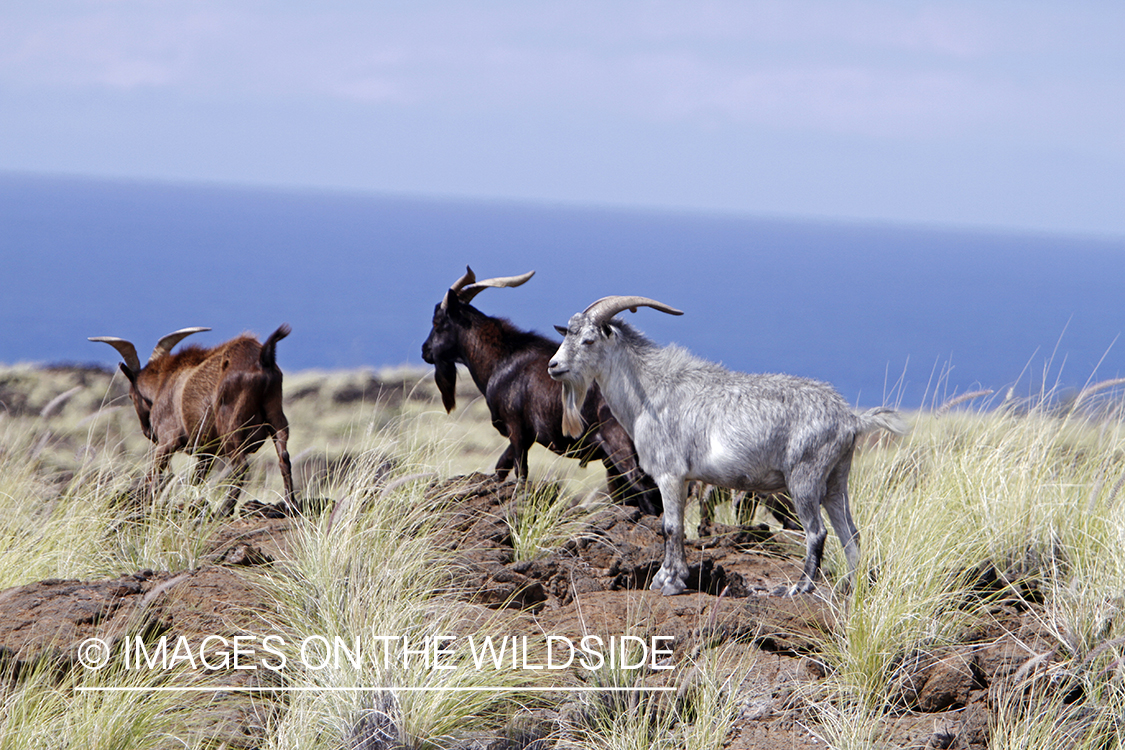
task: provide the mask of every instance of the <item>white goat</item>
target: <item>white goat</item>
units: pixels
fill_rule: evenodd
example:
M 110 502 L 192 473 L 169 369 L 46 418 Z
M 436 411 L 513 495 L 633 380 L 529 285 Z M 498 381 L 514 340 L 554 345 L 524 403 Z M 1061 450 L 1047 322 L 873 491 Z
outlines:
M 688 573 L 683 543 L 683 517 L 687 480 L 693 479 L 733 489 L 762 492 L 788 491 L 806 533 L 807 552 L 801 579 L 791 587 L 781 587 L 772 593 L 789 596 L 813 591 L 827 533 L 819 511 L 822 504 L 844 548 L 850 577 L 854 577 L 859 557 L 859 535 L 850 512 L 847 483 L 858 435 L 881 428 L 901 435 L 907 428 L 898 413 L 881 407 L 856 415 L 837 391 L 825 383 L 787 375 L 738 373 L 698 358 L 676 345 L 660 347 L 614 315 L 644 305 L 676 316 L 683 312 L 645 297 L 605 297 L 571 318 L 567 328 L 555 327 L 566 337 L 548 367 L 549 374 L 564 385 L 564 429 L 573 435 L 581 430 L 580 410 L 591 381 L 596 381 L 614 416 L 634 440 L 641 468 L 657 481 L 663 500 L 664 561 L 650 587 L 669 596 L 685 590 Z

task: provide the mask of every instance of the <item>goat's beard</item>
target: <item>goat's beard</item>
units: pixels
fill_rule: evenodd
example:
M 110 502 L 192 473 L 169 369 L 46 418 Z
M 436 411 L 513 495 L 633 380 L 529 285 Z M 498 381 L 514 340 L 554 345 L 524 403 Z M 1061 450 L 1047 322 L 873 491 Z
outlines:
M 455 362 L 438 359 L 435 363 L 435 382 L 442 397 L 443 405 L 447 412 L 451 412 L 456 406 L 456 387 L 457 371 Z
M 588 384 L 573 383 L 569 381 L 562 381 L 562 401 L 563 407 L 562 428 L 565 435 L 572 438 L 578 438 L 583 434 L 584 428 L 581 413 L 588 390 Z

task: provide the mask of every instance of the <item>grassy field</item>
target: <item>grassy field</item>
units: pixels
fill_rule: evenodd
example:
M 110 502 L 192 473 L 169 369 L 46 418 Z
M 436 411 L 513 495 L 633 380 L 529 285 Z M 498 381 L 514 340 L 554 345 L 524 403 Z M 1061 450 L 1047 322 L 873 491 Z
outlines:
M 830 539 L 821 591 L 840 624 L 817 648 L 825 677 L 810 683 L 796 697 L 815 718 L 814 734 L 832 748 L 891 748 L 882 719 L 895 712 L 904 662 L 963 641 L 965 631 L 997 617 L 996 592 L 1021 602 L 1052 642 L 988 695 L 990 748 L 1118 748 L 1125 733 L 1125 432 L 1112 389 L 1092 389 L 1062 405 L 1051 399 L 978 410 L 967 406 L 911 414 L 912 432 L 901 440 L 868 444 L 859 452 L 850 487 L 867 572 L 849 594 L 836 585 L 844 564 L 837 540 Z M 478 395 L 466 388 L 452 417 L 444 413 L 430 379 L 414 371 L 296 373 L 286 377 L 287 413 L 292 426 L 290 450 L 304 496 L 345 502 L 335 516 L 317 512 L 297 520 L 286 560 L 248 574 L 271 597 L 271 627 L 293 642 L 315 636 L 359 637 L 391 632 L 421 641 L 445 633 L 506 633 L 520 613 L 466 606 L 450 592 L 451 555 L 435 540 L 435 524 L 449 500 L 424 494 L 418 480 L 375 494 L 388 478 L 426 474 L 442 478 L 491 468 L 503 446 Z M 121 502 L 143 478 L 148 448 L 124 392 L 123 379 L 100 372 L 11 367 L 0 372 L 0 590 L 46 579 L 100 579 L 140 570 L 187 571 L 202 564 L 206 541 L 221 523 L 205 511 L 221 500 L 221 478 L 197 487 L 187 483 L 189 459 L 177 457 L 172 478 L 150 511 L 140 515 Z M 270 699 L 264 748 L 468 747 L 466 739 L 512 727 L 548 703 L 536 692 L 503 692 L 459 651 L 442 670 L 347 664 L 304 672 L 298 682 L 315 689 Z M 43 667 L 6 674 L 0 686 L 0 750 L 51 747 L 133 748 L 214 747 L 212 737 L 181 732 L 190 708 L 176 692 L 97 693 L 78 686 L 131 684 L 139 673 L 66 671 Z M 742 689 L 740 652 L 705 646 L 695 650 L 677 692 L 584 697 L 559 717 L 543 747 L 624 748 L 717 748 L 757 696 Z M 597 497 L 605 472 L 534 450 L 532 478 L 560 490 L 540 493 L 538 508 L 512 521 L 513 536 L 529 558 L 566 543 L 573 514 Z M 245 498 L 276 503 L 281 489 L 271 445 L 255 455 Z M 609 673 L 604 679 L 620 687 L 638 676 Z M 536 685 L 522 673 L 509 687 Z M 453 690 L 376 690 L 388 686 Z

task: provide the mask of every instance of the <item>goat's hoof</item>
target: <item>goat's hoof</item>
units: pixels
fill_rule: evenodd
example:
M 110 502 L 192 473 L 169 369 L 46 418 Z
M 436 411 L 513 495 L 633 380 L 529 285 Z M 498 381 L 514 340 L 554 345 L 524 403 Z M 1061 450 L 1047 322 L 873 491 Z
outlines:
M 658 591 L 664 596 L 674 596 L 683 593 L 686 589 L 686 585 L 678 581 L 670 581 L 666 583 L 660 584 L 654 581 L 649 590 Z
M 289 513 L 291 506 L 286 503 L 275 505 L 264 503 L 256 499 L 252 499 L 244 504 L 241 511 L 241 516 L 246 517 L 279 518 L 286 517 Z
M 228 498 L 224 500 L 222 504 L 214 511 L 213 516 L 221 518 L 227 518 L 232 516 L 236 506 L 236 501 Z
M 771 596 L 782 598 L 793 598 L 797 596 L 810 593 L 814 590 L 815 586 L 811 584 L 798 583 L 791 586 L 781 586 L 770 592 Z
M 682 593 L 686 590 L 686 575 L 680 576 L 665 573 L 662 568 L 654 578 L 650 586 L 650 590 L 659 591 L 665 596 L 673 596 Z

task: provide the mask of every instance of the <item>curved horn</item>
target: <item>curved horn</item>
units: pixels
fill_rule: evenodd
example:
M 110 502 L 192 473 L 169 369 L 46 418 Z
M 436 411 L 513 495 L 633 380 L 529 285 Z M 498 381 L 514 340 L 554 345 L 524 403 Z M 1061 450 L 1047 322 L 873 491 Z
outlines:
M 89 337 L 88 340 L 95 342 L 101 342 L 106 343 L 112 346 L 118 351 L 127 367 L 135 373 L 139 371 L 141 367 L 135 346 L 130 341 L 115 337 L 102 336 L 100 337 Z
M 683 311 L 676 309 L 652 299 L 638 296 L 609 296 L 598 300 L 589 306 L 583 313 L 592 318 L 593 322 L 597 325 L 603 324 L 619 313 L 627 309 L 635 313 L 639 306 L 647 306 L 672 315 L 682 315 Z
M 170 353 L 171 349 L 183 339 L 189 335 L 199 332 L 211 331 L 209 327 L 191 327 L 178 330 L 163 337 L 159 340 L 148 361 L 150 363 L 157 361 Z
M 466 285 L 474 283 L 476 280 L 475 274 L 469 266 L 466 266 L 466 273 L 456 282 L 449 288 L 455 292 L 460 292 Z
M 460 292 L 466 285 L 474 283 L 476 279 L 475 275 L 470 266 L 466 266 L 466 273 L 450 287 L 449 291 L 443 298 L 440 309 L 445 310 L 448 308 L 449 296 L 450 293 L 460 296 Z
M 481 291 L 485 288 L 517 287 L 529 280 L 535 274 L 535 270 L 518 276 L 502 277 L 497 277 L 488 279 L 470 284 L 461 288 L 457 295 L 462 302 L 468 303 Z

